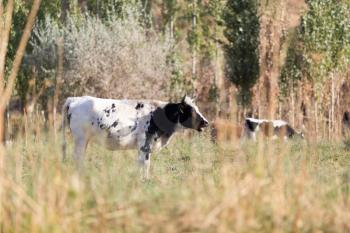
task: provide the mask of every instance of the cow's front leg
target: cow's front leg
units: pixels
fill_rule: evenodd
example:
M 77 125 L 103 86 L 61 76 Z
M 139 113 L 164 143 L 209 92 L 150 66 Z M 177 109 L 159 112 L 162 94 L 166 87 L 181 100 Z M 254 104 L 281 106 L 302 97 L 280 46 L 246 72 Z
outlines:
M 139 162 L 142 167 L 142 171 L 144 178 L 149 179 L 150 160 L 151 154 L 151 150 L 149 145 L 143 145 L 139 150 Z
M 151 157 L 152 141 L 153 136 L 149 134 L 148 133 L 144 139 L 140 141 L 139 146 L 139 159 L 138 157 L 139 162 L 142 167 L 142 171 L 144 178 L 148 179 L 149 177 L 149 173 Z

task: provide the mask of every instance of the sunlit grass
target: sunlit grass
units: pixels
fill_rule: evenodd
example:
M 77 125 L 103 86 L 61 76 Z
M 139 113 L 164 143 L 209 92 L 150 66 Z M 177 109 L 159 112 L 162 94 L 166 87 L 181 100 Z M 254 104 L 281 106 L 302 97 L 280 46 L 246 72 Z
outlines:
M 151 178 L 145 181 L 140 178 L 135 151 L 110 152 L 96 145 L 90 144 L 85 160 L 85 168 L 82 174 L 78 174 L 71 159 L 64 163 L 61 162 L 60 142 L 55 143 L 52 136 L 43 133 L 42 138 L 35 141 L 30 137 L 25 140 L 19 139 L 10 147 L 6 148 L 6 154 L 3 158 L 3 168 L 0 172 L 1 208 L 0 223 L 3 232 L 185 232 L 345 232 L 350 230 L 349 184 L 350 180 L 350 152 L 342 145 L 327 143 L 312 146 L 303 141 L 296 141 L 287 143 L 269 142 L 254 143 L 248 142 L 222 146 L 213 144 L 206 135 L 196 135 L 191 139 L 178 134 L 166 149 L 152 155 Z M 72 151 L 71 142 L 68 151 Z

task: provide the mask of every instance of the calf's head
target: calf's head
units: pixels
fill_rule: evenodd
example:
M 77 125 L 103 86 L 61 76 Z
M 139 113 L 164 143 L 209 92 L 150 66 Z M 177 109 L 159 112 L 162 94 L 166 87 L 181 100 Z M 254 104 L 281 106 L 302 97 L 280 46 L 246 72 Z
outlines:
M 179 122 L 183 127 L 188 128 L 194 129 L 200 132 L 206 127 L 209 125 L 209 124 L 206 118 L 200 112 L 197 106 L 196 106 L 191 98 L 187 96 L 184 96 L 182 100 L 178 105 L 179 106 L 178 110 L 179 116 Z

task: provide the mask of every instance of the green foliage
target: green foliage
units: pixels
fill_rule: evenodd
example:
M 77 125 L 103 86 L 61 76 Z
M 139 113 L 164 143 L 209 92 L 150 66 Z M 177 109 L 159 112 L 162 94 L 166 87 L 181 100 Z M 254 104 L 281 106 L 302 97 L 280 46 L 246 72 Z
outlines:
M 8 49 L 6 64 L 7 70 L 11 68 L 13 59 L 21 37 L 26 22 L 26 18 L 29 12 L 31 5 L 31 1 L 19 0 L 15 0 L 14 5 L 13 21 L 12 22 L 10 39 Z M 45 15 L 50 15 L 52 20 L 58 21 L 60 10 L 60 0 L 52 0 L 48 1 L 42 1 L 37 17 L 37 22 L 41 22 L 45 20 Z M 24 102 L 28 89 L 28 82 L 32 75 L 30 71 L 30 67 L 26 66 L 25 61 L 23 67 L 26 69 L 21 69 L 18 75 L 16 86 L 16 93 Z M 30 42 L 26 48 L 27 53 L 31 53 L 32 47 Z
M 185 16 L 188 21 L 192 23 L 192 18 L 195 17 L 196 19 L 196 27 L 192 28 L 188 31 L 187 38 L 188 43 L 190 46 L 190 48 L 195 50 L 204 56 L 204 58 L 213 58 L 215 50 L 215 41 L 221 39 L 222 33 L 222 13 L 224 6 L 224 2 L 221 0 L 213 0 L 208 2 L 202 1 L 195 1 L 195 0 L 187 5 L 187 13 Z
M 257 79 L 259 74 L 259 54 L 258 50 L 259 42 L 259 29 L 258 6 L 258 2 L 255 0 L 228 0 L 224 14 L 225 28 L 224 34 L 228 42 L 225 46 L 226 58 L 227 65 L 226 72 L 227 77 L 239 88 L 241 97 L 240 99 L 241 103 L 245 104 L 249 103 L 251 94 L 250 91 Z
M 346 0 L 307 0 L 309 10 L 304 16 L 293 40 L 289 48 L 286 62 L 281 75 L 281 85 L 286 88 L 292 80 L 299 80 L 306 77 L 316 83 L 323 83 L 329 76 L 331 72 L 344 69 L 350 64 L 350 2 Z
M 122 12 L 123 5 L 129 1 L 121 0 L 106 0 L 102 1 L 90 0 L 86 0 L 85 2 L 86 6 L 84 7 L 88 8 L 86 10 L 90 13 L 88 14 L 98 15 L 101 19 L 108 18 L 109 14 L 110 11 L 117 13 L 117 14 L 121 14 Z
M 200 66 L 196 66 L 201 69 L 202 61 L 206 60 L 205 64 L 209 64 L 212 62 L 217 50 L 216 43 L 222 39 L 222 21 L 221 17 L 224 4 L 224 0 L 215 0 L 207 1 L 193 0 L 181 1 L 167 0 L 162 2 L 161 8 L 162 12 L 162 22 L 156 22 L 161 24 L 163 29 L 166 34 L 171 34 L 177 46 L 177 50 L 174 54 L 177 56 L 176 60 L 189 60 L 189 53 L 196 54 L 196 63 Z M 184 90 L 191 92 L 193 91 L 190 80 L 185 80 L 183 77 L 184 72 L 183 71 L 184 67 L 177 67 L 179 68 L 175 73 L 172 88 L 175 93 Z M 183 46 L 183 42 L 187 42 L 185 46 Z M 195 19 L 195 25 L 193 25 L 193 20 Z M 183 47 L 188 50 L 183 51 Z
M 350 5 L 349 1 L 329 0 L 308 0 L 309 12 L 304 16 L 302 24 L 302 37 L 305 45 L 306 59 L 312 64 L 311 68 L 312 68 L 311 72 L 317 77 L 322 78 L 326 77 L 328 73 L 335 69 L 339 68 L 349 62 L 350 36 Z
M 178 1 L 176 0 L 167 0 L 163 1 L 164 6 L 163 9 L 164 24 L 165 25 L 169 24 L 172 19 L 176 17 L 175 16 L 177 12 L 179 9 Z
M 57 64 L 56 57 L 56 41 L 58 37 L 64 35 L 58 31 L 62 28 L 60 20 L 61 8 L 61 0 L 51 0 L 49 1 L 42 1 L 37 17 L 37 25 L 46 26 L 48 27 L 40 33 L 46 33 L 46 35 L 32 35 L 31 41 L 39 40 L 45 50 L 44 54 L 33 54 L 33 43 L 28 43 L 26 55 L 30 54 L 35 56 L 26 56 L 23 62 L 23 67 L 18 76 L 16 84 L 16 92 L 24 103 L 28 90 L 28 81 L 33 77 L 32 68 L 33 63 L 39 63 L 42 65 L 36 67 L 39 74 L 37 82 L 37 88 L 38 90 L 46 79 L 53 80 L 55 75 L 55 69 Z M 99 1 L 91 0 L 87 0 L 83 1 L 85 8 L 81 9 L 77 1 L 70 1 L 70 10 L 69 14 L 77 21 L 82 20 L 85 14 L 98 15 L 100 19 L 107 21 L 113 12 L 113 17 L 122 17 L 122 6 L 136 4 L 134 2 L 122 0 L 105 0 Z M 15 51 L 19 42 L 25 22 L 25 20 L 31 6 L 30 1 L 16 0 L 12 26 L 11 36 L 8 53 L 7 63 L 7 67 L 11 67 L 11 65 Z M 52 90 L 47 91 L 52 92 Z

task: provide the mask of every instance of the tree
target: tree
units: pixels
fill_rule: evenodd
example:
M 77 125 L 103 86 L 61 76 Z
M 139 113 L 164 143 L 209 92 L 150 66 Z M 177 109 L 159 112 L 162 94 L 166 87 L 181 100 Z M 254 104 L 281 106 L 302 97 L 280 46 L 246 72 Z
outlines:
M 36 16 L 38 12 L 41 0 L 34 0 L 31 10 L 27 18 L 27 22 L 23 31 L 23 33 L 17 49 L 13 63 L 6 82 L 5 79 L 5 68 L 7 51 L 10 32 L 11 30 L 12 18 L 14 7 L 14 0 L 9 0 L 6 5 L 5 10 L 1 0 L 0 7 L 0 18 L 4 19 L 3 23 L 0 26 L 0 37 L 1 41 L 0 52 L 0 143 L 3 143 L 4 129 L 4 115 L 6 106 L 9 101 L 13 91 L 17 75 L 20 67 L 27 43 L 29 39 L 31 31 L 35 21 Z
M 245 105 L 249 103 L 251 98 L 251 90 L 259 76 L 259 53 L 258 49 L 259 43 L 259 29 L 258 6 L 257 0 L 228 0 L 226 6 L 223 17 L 226 28 L 224 32 L 227 42 L 224 46 L 226 58 L 226 70 L 225 70 L 227 78 L 235 84 L 238 88 L 240 96 L 239 101 L 240 103 Z
M 307 0 L 308 11 L 302 18 L 301 23 L 289 47 L 286 62 L 283 68 L 280 82 L 282 93 L 286 95 L 289 92 L 294 92 L 294 88 L 298 82 L 305 84 L 310 81 L 310 86 L 308 95 L 311 97 L 306 108 L 314 111 L 314 124 L 316 133 L 319 126 L 319 120 L 323 120 L 328 127 L 328 131 L 333 133 L 337 131 L 336 124 L 336 118 L 342 115 L 340 104 L 340 95 L 342 95 L 340 86 L 347 81 L 350 59 L 350 2 L 346 0 Z

